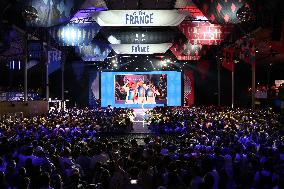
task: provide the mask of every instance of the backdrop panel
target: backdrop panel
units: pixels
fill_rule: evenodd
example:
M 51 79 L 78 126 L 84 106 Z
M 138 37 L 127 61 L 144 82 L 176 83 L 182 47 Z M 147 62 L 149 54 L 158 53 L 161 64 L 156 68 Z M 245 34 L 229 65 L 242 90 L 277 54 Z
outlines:
M 188 11 L 170 10 L 110 10 L 108 11 L 94 12 L 91 19 L 88 18 L 84 20 L 78 18 L 74 18 L 70 21 L 76 23 L 83 23 L 95 21 L 101 26 L 176 26 L 180 24 L 188 14 Z
M 96 100 L 99 99 L 100 99 L 100 72 L 97 72 L 93 70 L 91 72 L 90 70 L 89 77 L 89 106 L 92 107 L 96 107 L 98 105 Z
M 38 17 L 36 20 L 28 20 L 27 23 L 28 26 L 43 27 L 48 27 L 56 25 L 70 20 L 74 13 L 73 10 L 77 10 L 78 7 L 81 6 L 84 1 L 85 0 L 52 0 L 54 1 L 46 0 L 25 0 L 23 5 L 27 8 L 32 7 L 36 10 Z
M 205 16 L 213 22 L 223 24 L 227 23 L 231 23 L 235 24 L 240 23 L 240 21 L 237 17 L 237 12 L 241 7 L 245 5 L 245 0 L 214 0 L 216 1 L 210 0 L 193 0 L 193 1 L 197 6 L 202 11 Z

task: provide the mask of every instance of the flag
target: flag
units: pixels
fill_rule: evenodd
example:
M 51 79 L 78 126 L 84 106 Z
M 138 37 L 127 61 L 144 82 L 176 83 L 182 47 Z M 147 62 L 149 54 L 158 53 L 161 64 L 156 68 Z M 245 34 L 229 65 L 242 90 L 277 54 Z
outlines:
M 256 51 L 255 46 L 253 41 L 250 46 L 249 53 L 249 62 L 251 65 L 256 63 Z
M 240 51 L 239 58 L 246 63 L 251 64 L 251 65 L 255 63 L 256 55 L 255 40 L 252 38 L 247 37 L 243 37 L 237 44 L 239 45 Z
M 48 55 L 48 75 L 49 75 L 57 70 L 61 67 L 61 51 L 56 50 L 54 51 L 50 51 L 46 52 L 48 53 L 47 57 Z
M 223 51 L 223 56 L 222 63 L 221 63 L 224 68 L 232 72 L 233 70 L 234 72 L 234 49 L 232 48 L 224 48 Z
M 30 69 L 39 63 L 41 61 L 31 60 L 29 62 L 28 60 L 27 67 L 28 71 Z
M 207 60 L 199 60 L 197 66 L 197 70 L 199 73 L 202 80 L 203 80 L 207 77 L 210 65 L 210 62 Z

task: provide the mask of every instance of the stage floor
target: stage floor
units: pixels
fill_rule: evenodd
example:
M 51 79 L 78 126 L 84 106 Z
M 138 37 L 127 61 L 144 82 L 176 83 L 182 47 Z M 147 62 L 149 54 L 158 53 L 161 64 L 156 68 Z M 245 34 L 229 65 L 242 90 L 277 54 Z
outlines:
M 148 110 L 150 109 L 135 108 L 134 111 L 135 117 L 133 123 L 133 129 L 132 133 L 150 133 L 150 130 L 148 129 L 148 125 L 145 120 L 145 115 L 147 110 Z

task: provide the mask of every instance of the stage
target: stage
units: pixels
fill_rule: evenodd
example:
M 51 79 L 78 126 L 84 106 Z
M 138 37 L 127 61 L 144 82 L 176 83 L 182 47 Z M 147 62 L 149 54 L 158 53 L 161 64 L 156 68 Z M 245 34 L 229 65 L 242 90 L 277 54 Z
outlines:
M 152 132 L 148 129 L 148 125 L 145 119 L 146 112 L 151 109 L 138 108 L 135 108 L 134 111 L 134 117 L 135 115 L 133 122 L 133 129 L 132 133 L 148 133 Z

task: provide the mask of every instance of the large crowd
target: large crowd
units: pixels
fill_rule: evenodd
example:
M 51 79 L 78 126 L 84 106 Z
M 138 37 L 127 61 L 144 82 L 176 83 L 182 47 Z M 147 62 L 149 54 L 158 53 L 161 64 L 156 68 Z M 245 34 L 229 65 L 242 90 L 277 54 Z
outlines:
M 64 112 L 52 111 L 48 115 L 12 120 L 7 118 L 0 121 L 0 188 L 76 189 L 94 188 L 99 189 L 215 189 L 253 188 L 257 189 L 284 188 L 284 140 L 282 127 L 279 121 L 279 116 L 270 110 L 256 110 L 236 109 L 212 107 L 186 108 L 178 107 L 158 107 L 146 113 L 153 132 L 158 134 L 148 134 L 138 138 L 134 135 L 128 134 L 121 136 L 101 136 L 100 133 L 120 133 L 124 129 L 131 128 L 133 116 L 133 110 L 127 109 L 112 109 L 112 108 L 89 110 L 72 109 Z

